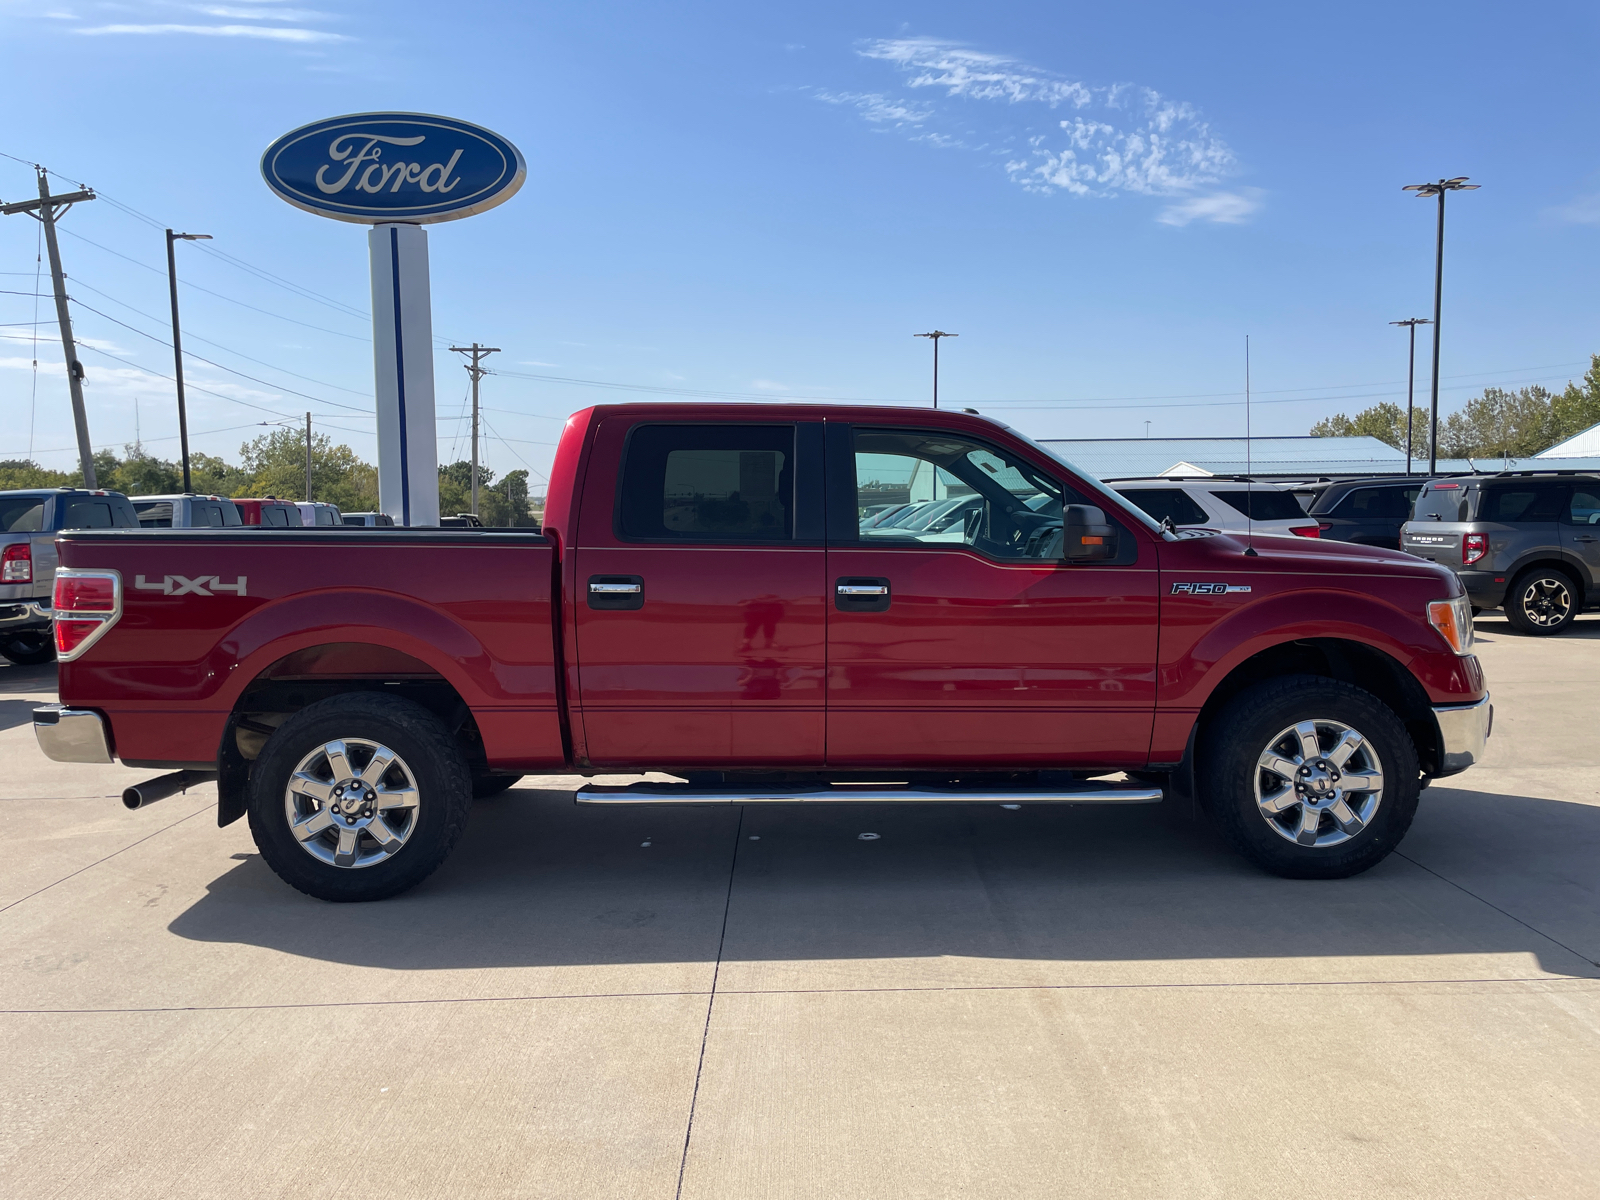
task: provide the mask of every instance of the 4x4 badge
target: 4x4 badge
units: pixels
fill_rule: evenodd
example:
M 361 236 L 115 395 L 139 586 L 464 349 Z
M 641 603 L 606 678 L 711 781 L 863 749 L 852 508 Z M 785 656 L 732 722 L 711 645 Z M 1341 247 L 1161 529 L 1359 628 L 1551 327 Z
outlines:
M 1170 594 L 1209 595 L 1217 595 L 1229 593 L 1249 593 L 1253 589 L 1248 585 L 1243 585 L 1208 582 L 1173 582 Z
M 210 575 L 191 578 L 167 574 L 160 582 L 148 582 L 142 574 L 136 576 L 135 586 L 137 590 L 158 591 L 165 595 L 179 596 L 190 594 L 202 596 L 211 596 L 218 592 L 231 592 L 240 597 L 246 596 L 247 577 L 241 575 L 232 583 L 222 583 L 218 576 Z

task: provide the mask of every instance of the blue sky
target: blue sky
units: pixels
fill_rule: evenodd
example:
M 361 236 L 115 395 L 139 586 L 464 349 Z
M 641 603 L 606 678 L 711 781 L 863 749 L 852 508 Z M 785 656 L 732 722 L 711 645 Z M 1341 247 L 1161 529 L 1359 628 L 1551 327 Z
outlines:
M 1484 187 L 1450 200 L 1442 380 L 1447 411 L 1486 385 L 1562 384 L 1600 347 L 1600 139 L 1593 113 L 1593 6 L 1129 4 L 511 4 L 320 3 L 316 0 L 0 0 L 0 74 L 8 83 L 0 150 L 103 191 L 66 217 L 62 246 L 85 352 L 94 442 L 120 448 L 139 429 L 152 452 L 175 455 L 170 351 L 133 329 L 164 337 L 163 225 L 213 234 L 215 252 L 180 246 L 186 344 L 227 369 L 189 364 L 195 447 L 232 456 L 257 421 L 316 418 L 372 459 L 366 251 L 361 228 L 304 214 L 271 196 L 258 174 L 261 149 L 291 127 L 338 113 L 391 109 L 442 113 L 485 124 L 518 144 L 530 165 L 527 186 L 501 209 L 430 231 L 435 332 L 503 347 L 497 374 L 484 382 L 492 468 L 547 467 L 559 417 L 588 403 L 696 393 L 927 402 L 931 327 L 960 333 L 942 348 L 942 400 L 990 412 L 1036 436 L 1143 436 L 1242 433 L 1243 336 L 1251 335 L 1258 433 L 1302 433 L 1320 416 L 1403 396 L 1405 335 L 1386 322 L 1431 313 L 1434 209 L 1401 185 L 1463 174 Z M 49 301 L 39 301 L 39 374 L 28 340 L 38 225 L 13 215 L 0 232 L 0 456 L 70 464 L 71 427 Z M 435 358 L 441 415 L 460 412 L 466 373 L 443 351 Z M 31 170 L 0 158 L 0 198 L 32 194 Z M 445 421 L 440 456 L 464 453 L 463 424 Z M 1427 337 L 1419 339 L 1419 391 L 1426 390 Z

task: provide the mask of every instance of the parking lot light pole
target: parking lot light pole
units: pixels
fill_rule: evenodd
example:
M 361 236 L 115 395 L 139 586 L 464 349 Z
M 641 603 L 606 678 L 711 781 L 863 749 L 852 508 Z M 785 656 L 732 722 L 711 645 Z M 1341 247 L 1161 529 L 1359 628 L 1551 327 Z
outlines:
M 1391 325 L 1409 327 L 1408 391 L 1406 437 L 1406 477 L 1412 475 L 1413 442 L 1414 376 L 1415 341 L 1415 327 L 1420 324 L 1432 324 L 1428 319 L 1413 318 L 1401 321 L 1391 321 Z
M 1440 357 L 1440 328 L 1442 293 L 1442 267 L 1446 192 L 1458 190 L 1477 190 L 1481 185 L 1468 184 L 1467 177 L 1457 177 L 1419 185 L 1406 185 L 1402 190 L 1413 191 L 1422 197 L 1437 196 L 1438 202 L 1434 315 L 1430 418 L 1429 459 L 1429 476 L 1436 474 L 1437 453 L 1439 377 Z
M 188 441 L 179 314 L 178 294 L 176 282 L 174 244 L 178 240 L 194 241 L 211 239 L 211 235 L 183 233 L 176 233 L 170 229 L 165 230 L 171 309 L 176 391 L 178 412 L 183 493 L 192 492 Z
M 913 336 L 932 339 L 933 348 L 933 408 L 938 409 L 938 380 L 939 342 L 940 338 L 959 336 L 958 334 L 944 332 L 937 329 L 931 332 L 917 334 Z

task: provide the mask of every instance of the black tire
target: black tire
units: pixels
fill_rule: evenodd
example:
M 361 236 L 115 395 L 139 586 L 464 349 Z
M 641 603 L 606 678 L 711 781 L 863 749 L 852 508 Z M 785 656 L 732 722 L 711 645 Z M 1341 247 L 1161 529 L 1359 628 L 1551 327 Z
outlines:
M 0 656 L 19 666 L 31 666 L 42 665 L 56 659 L 53 638 L 49 631 L 36 631 L 28 630 L 0 636 Z
M 495 775 L 475 775 L 472 779 L 472 794 L 474 799 L 487 799 L 501 794 L 512 787 L 524 777 L 520 774 L 514 775 L 493 774 Z
M 1530 636 L 1548 636 L 1560 633 L 1570 627 L 1581 607 L 1579 586 L 1566 572 L 1554 567 L 1535 567 L 1517 576 L 1507 591 L 1503 607 L 1509 623 L 1516 632 Z
M 397 697 L 353 692 L 317 702 L 292 715 L 269 737 L 252 771 L 248 812 L 251 833 L 265 861 L 286 883 L 315 898 L 336 902 L 371 901 L 393 896 L 418 884 L 440 865 L 459 839 L 470 811 L 472 784 L 464 753 L 437 717 L 415 703 Z M 334 865 L 306 849 L 331 854 L 343 847 L 335 806 L 302 795 L 294 800 L 310 816 L 327 809 L 329 828 L 302 843 L 291 828 L 288 812 L 290 778 L 308 757 L 334 741 L 356 742 L 348 759 L 352 768 L 363 767 L 361 742 L 403 748 L 396 757 L 399 767 L 374 782 L 404 785 L 409 772 L 418 800 L 414 810 L 397 808 L 393 826 L 402 830 L 403 842 L 388 858 L 383 856 L 370 810 L 344 819 L 354 827 L 354 854 L 370 859 L 370 865 Z M 379 800 L 377 818 L 390 821 Z M 388 822 L 382 827 L 386 838 L 395 836 Z M 367 763 L 376 752 L 367 748 Z M 325 772 L 337 781 L 339 772 Z
M 1243 856 L 1272 874 L 1295 879 L 1332 879 L 1353 876 L 1377 864 L 1400 844 L 1414 817 L 1419 797 L 1420 770 L 1415 746 L 1402 720 L 1374 695 L 1352 685 L 1315 676 L 1297 674 L 1256 685 L 1232 699 L 1203 733 L 1198 775 L 1202 804 L 1227 841 Z M 1257 785 L 1294 780 L 1262 769 L 1258 760 L 1277 743 L 1276 735 L 1309 720 L 1325 740 L 1341 725 L 1362 734 L 1363 746 L 1348 763 L 1375 765 L 1383 774 L 1382 790 L 1359 830 L 1351 834 L 1337 824 L 1334 811 L 1301 804 L 1292 798 L 1306 793 L 1290 788 L 1291 807 L 1271 819 L 1257 801 Z M 1365 802 L 1364 793 L 1336 792 L 1312 798 L 1320 803 L 1348 796 L 1344 811 L 1354 815 Z M 1303 814 L 1313 811 L 1309 836 L 1329 844 L 1300 844 L 1291 836 Z M 1272 791 L 1262 787 L 1270 802 Z

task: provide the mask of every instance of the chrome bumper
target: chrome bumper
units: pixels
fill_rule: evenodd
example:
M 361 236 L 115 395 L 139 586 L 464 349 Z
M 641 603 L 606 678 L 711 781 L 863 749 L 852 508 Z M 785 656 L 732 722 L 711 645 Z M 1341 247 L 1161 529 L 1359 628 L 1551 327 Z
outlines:
M 1492 728 L 1493 710 L 1490 697 L 1485 696 L 1481 701 L 1467 705 L 1433 707 L 1439 734 L 1439 752 L 1438 776 L 1452 775 L 1468 768 L 1482 758 Z
M 6 602 L 0 600 L 0 629 L 15 627 L 30 627 L 36 625 L 49 625 L 53 616 L 53 609 L 48 602 L 29 601 Z
M 57 704 L 36 708 L 33 713 L 34 730 L 39 746 L 48 758 L 59 762 L 108 764 L 113 762 L 104 718 L 96 712 L 66 708 Z

